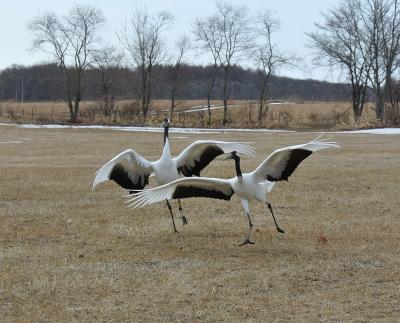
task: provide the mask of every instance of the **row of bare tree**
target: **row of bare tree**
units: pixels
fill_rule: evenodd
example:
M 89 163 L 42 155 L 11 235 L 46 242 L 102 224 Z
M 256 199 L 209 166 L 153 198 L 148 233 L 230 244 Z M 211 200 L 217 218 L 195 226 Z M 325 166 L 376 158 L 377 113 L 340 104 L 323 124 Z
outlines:
M 281 52 L 273 42 L 271 35 L 279 29 L 279 24 L 268 11 L 255 17 L 250 15 L 249 10 L 243 6 L 235 6 L 225 2 L 216 2 L 216 12 L 208 17 L 196 19 L 193 28 L 195 47 L 187 35 L 182 35 L 174 46 L 175 56 L 169 54 L 170 50 L 165 40 L 165 31 L 172 25 L 173 17 L 167 12 L 152 14 L 144 9 L 137 8 L 117 33 L 123 51 L 119 53 L 114 47 L 101 46 L 99 36 L 105 25 L 105 19 L 101 12 L 93 6 L 75 5 L 66 17 L 59 17 L 52 13 L 36 17 L 28 26 L 34 37 L 33 47 L 48 52 L 54 59 L 65 74 L 67 86 L 67 99 L 72 123 L 77 121 L 81 96 L 81 84 L 82 74 L 89 66 L 98 68 L 102 73 L 103 92 L 107 94 L 117 75 L 110 72 L 124 62 L 130 67 L 136 70 L 140 78 L 135 87 L 135 96 L 140 104 L 144 123 L 151 108 L 154 66 L 167 63 L 174 66 L 171 75 L 171 102 L 170 113 L 172 118 L 174 112 L 176 91 L 179 81 L 181 67 L 189 50 L 196 48 L 212 57 L 214 71 L 211 75 L 207 97 L 208 105 L 208 124 L 211 120 L 211 102 L 215 85 L 215 78 L 219 70 L 223 71 L 223 94 L 224 110 L 223 125 L 227 124 L 228 94 L 228 87 L 231 68 L 243 59 L 252 62 L 254 66 L 262 71 L 264 76 L 260 94 L 259 111 L 260 120 L 267 110 L 266 95 L 271 76 L 282 66 L 294 64 L 295 56 Z
M 134 70 L 136 75 L 134 94 L 145 122 L 151 108 L 154 95 L 154 67 L 164 64 L 172 65 L 170 102 L 170 115 L 174 114 L 176 94 L 182 68 L 188 52 L 194 49 L 199 50 L 210 58 L 213 70 L 210 76 L 207 96 L 208 108 L 208 124 L 211 119 L 211 103 L 215 90 L 217 73 L 223 73 L 222 89 L 224 109 L 223 126 L 228 122 L 227 116 L 229 94 L 228 87 L 232 67 L 242 61 L 260 71 L 263 76 L 260 85 L 258 119 L 261 120 L 268 110 L 267 99 L 272 76 L 283 66 L 295 66 L 300 59 L 293 54 L 281 51 L 273 40 L 274 33 L 279 29 L 279 22 L 268 12 L 252 15 L 246 6 L 234 6 L 226 2 L 216 2 L 215 12 L 207 17 L 197 18 L 193 24 L 194 43 L 187 35 L 182 35 L 172 49 L 165 40 L 165 32 L 173 22 L 173 18 L 167 11 L 153 14 L 144 9 L 137 8 L 117 33 L 121 49 L 120 53 L 116 48 L 102 45 L 99 37 L 105 25 L 105 20 L 101 12 L 94 7 L 80 5 L 74 6 L 68 15 L 61 18 L 52 13 L 36 17 L 28 27 L 34 35 L 33 47 L 41 49 L 51 54 L 65 75 L 67 87 L 67 99 L 72 123 L 77 121 L 82 92 L 82 74 L 88 67 L 100 69 L 102 77 L 103 92 L 106 96 L 118 74 L 114 73 L 123 64 Z M 400 89 L 398 80 L 400 73 L 400 15 L 397 0 L 343 0 L 340 5 L 323 14 L 324 22 L 316 25 L 316 31 L 308 34 L 311 45 L 316 50 L 315 64 L 325 64 L 345 72 L 352 89 L 352 104 L 355 120 L 361 119 L 369 88 L 373 88 L 376 103 L 375 107 L 377 120 L 385 121 L 385 107 L 399 105 Z
M 65 99 L 66 87 L 65 76 L 55 63 L 46 63 L 27 66 L 13 65 L 0 71 L 0 101 L 11 100 L 22 101 L 22 85 L 24 101 L 59 101 Z M 84 72 L 82 80 L 82 96 L 85 101 L 99 101 L 113 98 L 117 102 L 121 100 L 136 101 L 135 92 L 135 85 L 140 84 L 138 70 L 122 67 L 106 70 L 105 78 L 100 68 L 90 67 Z M 309 79 L 305 80 L 272 75 L 270 79 L 270 85 L 266 94 L 268 100 L 327 101 L 348 101 L 351 93 L 349 84 L 333 83 Z M 174 115 L 177 109 L 189 108 L 192 100 L 201 100 L 197 104 L 207 106 L 207 97 L 211 77 L 214 71 L 213 65 L 195 65 L 184 63 L 179 67 L 179 76 L 176 82 L 176 98 Z M 231 69 L 228 90 L 229 100 L 258 100 L 261 92 L 264 75 L 260 70 L 245 68 L 235 64 Z M 174 64 L 156 65 L 153 70 L 152 94 L 153 100 L 167 100 L 171 104 L 170 100 L 173 84 Z M 219 69 L 215 78 L 215 84 L 212 97 L 214 105 L 223 98 L 223 71 Z M 161 107 L 154 102 L 150 113 L 155 112 L 155 106 Z M 164 112 L 168 107 L 168 103 L 162 104 Z M 97 102 L 102 107 L 104 102 Z M 208 118 L 206 110 L 205 123 Z M 370 89 L 368 95 L 372 98 Z
M 399 84 L 398 80 L 400 75 L 400 10 L 398 0 L 345 0 L 337 7 L 323 14 L 324 22 L 316 25 L 318 31 L 308 34 L 313 48 L 317 50 L 315 58 L 319 63 L 324 62 L 327 66 L 338 67 L 345 72 L 352 88 L 352 107 L 356 121 L 361 118 L 366 99 L 367 87 L 374 90 L 376 119 L 380 121 L 385 121 L 385 108 L 399 109 Z

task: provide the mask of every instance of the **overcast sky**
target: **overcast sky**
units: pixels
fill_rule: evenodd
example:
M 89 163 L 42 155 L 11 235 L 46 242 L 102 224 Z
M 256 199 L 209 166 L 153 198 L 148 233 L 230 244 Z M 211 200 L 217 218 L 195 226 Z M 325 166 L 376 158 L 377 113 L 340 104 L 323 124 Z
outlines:
M 180 34 L 185 33 L 191 36 L 192 23 L 196 17 L 206 17 L 215 12 L 215 0 L 198 0 L 194 1 L 188 0 L 112 0 L 88 0 L 84 1 L 50 0 L 16 0 L 12 1 L 2 1 L 0 9 L 0 70 L 15 63 L 27 65 L 44 62 L 49 57 L 42 52 L 31 52 L 32 35 L 27 29 L 27 25 L 32 18 L 49 11 L 62 15 L 66 14 L 73 4 L 87 4 L 95 6 L 102 11 L 107 21 L 108 31 L 104 33 L 103 39 L 112 44 L 119 46 L 115 31 L 121 28 L 123 21 L 129 17 L 136 6 L 145 7 L 151 12 L 166 10 L 175 16 L 174 25 L 166 34 L 169 43 L 173 44 Z M 311 56 L 311 50 L 306 47 L 307 39 L 304 33 L 314 30 L 314 22 L 321 22 L 321 13 L 338 4 L 341 0 L 266 0 L 262 1 L 256 0 L 230 0 L 229 3 L 248 6 L 253 14 L 265 9 L 270 10 L 281 23 L 281 31 L 274 36 L 281 48 L 294 52 L 305 58 L 305 66 L 300 70 L 295 69 L 282 71 L 279 75 L 300 78 L 311 78 L 337 81 L 336 76 L 332 76 L 329 71 L 313 67 L 309 64 Z M 203 63 L 202 59 L 193 53 L 192 61 Z

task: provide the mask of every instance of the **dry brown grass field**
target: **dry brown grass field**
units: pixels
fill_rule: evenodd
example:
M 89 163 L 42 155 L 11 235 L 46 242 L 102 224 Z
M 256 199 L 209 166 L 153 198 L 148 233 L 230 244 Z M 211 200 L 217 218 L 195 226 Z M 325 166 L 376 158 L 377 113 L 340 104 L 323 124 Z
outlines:
M 370 104 L 365 107 L 363 118 L 358 123 L 354 122 L 350 102 L 282 102 L 283 104 L 270 104 L 268 111 L 264 116 L 261 123 L 258 122 L 258 109 L 257 102 L 247 101 L 230 101 L 233 106 L 228 109 L 229 127 L 240 128 L 256 128 L 260 127 L 294 129 L 346 129 L 379 126 L 376 122 L 374 110 Z M 3 102 L 0 105 L 0 122 L 35 123 L 67 123 L 69 118 L 67 106 L 64 102 L 41 102 L 25 103 Z M 140 114 L 136 114 L 130 101 L 119 101 L 115 103 L 116 112 L 108 116 L 104 116 L 104 105 L 100 102 L 82 102 L 80 115 L 79 119 L 81 123 L 88 124 L 142 125 L 143 121 Z M 204 100 L 177 101 L 173 121 L 175 126 L 192 127 L 207 127 L 208 111 L 202 111 L 187 113 L 181 112 L 193 107 L 207 104 Z M 160 118 L 169 117 L 170 100 L 158 100 L 153 102 L 152 110 L 146 122 L 147 125 L 159 125 Z M 212 111 L 211 127 L 221 127 L 223 115 L 222 109 Z M 213 105 L 222 106 L 222 101 L 213 101 Z
M 398 322 L 400 315 L 400 162 L 399 136 L 382 135 L 340 134 L 333 135 L 343 148 L 339 150 L 328 150 L 316 153 L 302 163 L 287 183 L 278 183 L 268 199 L 274 205 L 278 222 L 287 233 L 278 234 L 266 207 L 255 202 L 251 204 L 254 225 L 253 239 L 257 244 L 238 247 L 247 230 L 247 223 L 238 199 L 234 198 L 229 202 L 207 199 L 184 199 L 182 205 L 190 223 L 184 227 L 179 223 L 179 234 L 174 234 L 167 208 L 161 203 L 142 209 L 129 209 L 123 204 L 125 192 L 113 183 L 102 184 L 92 193 L 91 186 L 96 169 L 122 150 L 132 147 L 149 159 L 157 158 L 161 149 L 162 133 L 138 133 L 101 130 L 59 129 L 20 129 L 13 126 L 0 126 L 0 322 L 162 322 L 171 321 L 192 322 Z M 242 161 L 242 170 L 251 170 L 273 149 L 314 139 L 315 133 L 236 133 L 233 139 L 252 142 L 259 153 L 255 159 Z M 171 147 L 174 154 L 196 139 L 232 140 L 232 134 L 171 134 Z M 234 175 L 233 162 L 217 159 L 203 174 L 208 176 L 229 177 Z

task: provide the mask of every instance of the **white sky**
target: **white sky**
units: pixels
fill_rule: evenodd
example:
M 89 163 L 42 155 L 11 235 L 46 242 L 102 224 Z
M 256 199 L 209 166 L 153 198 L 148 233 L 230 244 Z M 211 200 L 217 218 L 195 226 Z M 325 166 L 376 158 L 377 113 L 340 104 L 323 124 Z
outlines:
M 125 0 L 88 0 L 84 1 L 50 0 L 16 0 L 12 1 L 6 0 L 0 0 L 0 40 L 1 44 L 0 51 L 0 70 L 15 63 L 25 65 L 43 62 L 49 58 L 45 53 L 30 51 L 33 36 L 27 29 L 27 25 L 32 18 L 48 11 L 52 11 L 60 15 L 65 15 L 74 3 L 94 5 L 102 11 L 107 20 L 108 30 L 102 37 L 106 42 L 118 46 L 118 42 L 115 31 L 121 28 L 123 21 L 129 18 L 135 6 L 145 7 L 151 12 L 166 10 L 175 16 L 174 27 L 165 34 L 169 43 L 173 44 L 178 36 L 185 33 L 191 36 L 191 25 L 196 17 L 206 17 L 215 12 L 215 0 L 209 0 Z M 310 62 L 312 51 L 306 47 L 307 39 L 304 33 L 314 30 L 314 22 L 321 22 L 321 13 L 338 4 L 341 0 L 266 0 L 262 1 L 256 0 L 230 0 L 229 3 L 248 6 L 252 13 L 257 13 L 264 9 L 270 10 L 281 23 L 281 30 L 275 35 L 275 39 L 279 44 L 280 48 L 294 52 L 298 55 L 304 57 L 306 64 L 304 68 L 300 70 L 294 69 L 282 71 L 279 75 L 300 78 L 311 78 L 338 81 L 329 71 L 319 68 L 311 67 Z M 188 61 L 205 63 L 200 57 L 194 55 Z

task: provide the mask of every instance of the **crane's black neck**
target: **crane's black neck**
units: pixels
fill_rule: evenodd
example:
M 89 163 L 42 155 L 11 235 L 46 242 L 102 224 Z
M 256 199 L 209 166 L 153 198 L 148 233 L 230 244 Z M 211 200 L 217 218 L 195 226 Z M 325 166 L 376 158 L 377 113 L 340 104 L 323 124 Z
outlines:
M 165 126 L 167 127 L 164 127 L 164 146 L 166 141 L 166 140 L 168 137 L 169 126 Z
M 237 177 L 242 177 L 242 174 L 240 166 L 240 158 L 239 156 L 235 154 L 233 157 L 234 161 L 235 161 L 235 165 L 236 173 Z

